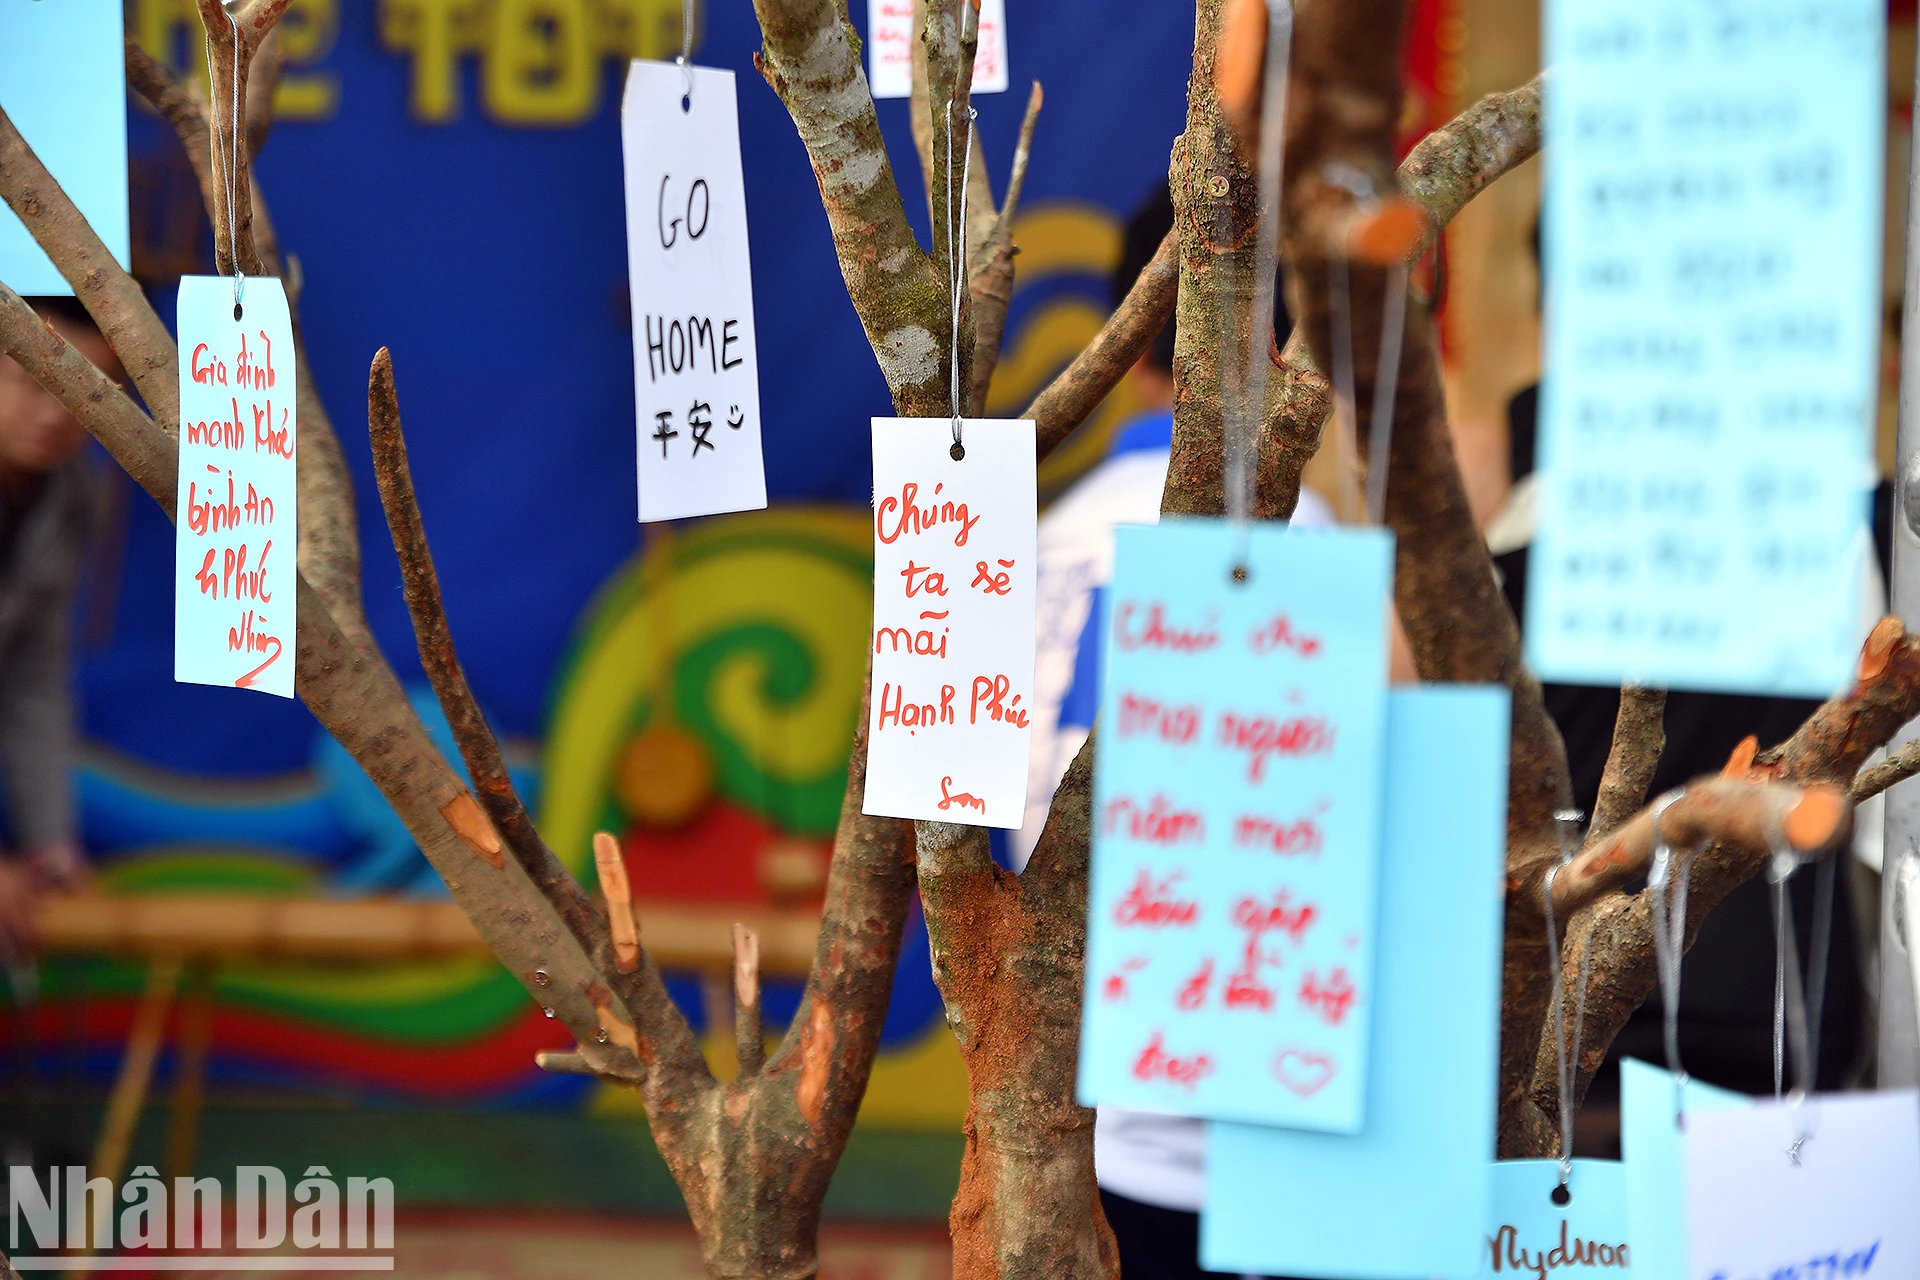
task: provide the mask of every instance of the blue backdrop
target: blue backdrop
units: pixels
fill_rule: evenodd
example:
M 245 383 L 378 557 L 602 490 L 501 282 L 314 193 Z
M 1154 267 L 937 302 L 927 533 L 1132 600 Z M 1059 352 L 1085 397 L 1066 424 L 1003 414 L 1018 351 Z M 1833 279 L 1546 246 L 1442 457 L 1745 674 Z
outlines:
M 367 613 L 404 680 L 418 677 L 417 658 L 375 492 L 364 426 L 365 371 L 379 345 L 392 348 L 418 489 L 460 652 L 481 699 L 507 733 L 538 737 L 552 675 L 580 610 L 636 545 L 632 358 L 626 310 L 617 63 L 605 62 L 597 112 L 576 127 L 506 127 L 482 110 L 477 60 L 460 60 L 457 119 L 423 124 L 410 115 L 411 61 L 382 46 L 375 5 L 345 0 L 336 38 L 310 68 L 338 87 L 330 117 L 278 126 L 258 168 L 286 250 L 298 257 L 304 284 L 301 308 L 314 373 L 354 472 L 360 505 Z M 698 61 L 736 71 L 753 255 L 771 501 L 869 501 L 868 417 L 890 411 L 884 386 L 842 284 L 808 160 L 782 104 L 751 67 L 759 35 L 747 0 L 712 4 Z M 1013 0 L 1008 18 L 1013 91 L 978 99 L 979 127 L 999 190 L 1032 79 L 1046 87 L 1024 209 L 1055 201 L 1091 202 L 1123 216 L 1163 174 L 1183 116 L 1193 23 L 1190 5 Z M 168 768 L 230 776 L 275 773 L 308 763 L 315 729 L 303 707 L 255 694 L 171 682 L 171 528 L 152 501 L 134 491 L 111 621 L 81 669 L 87 735 Z M 926 218 L 904 100 L 878 107 L 910 213 L 925 244 Z M 133 112 L 135 153 L 164 145 L 152 118 Z

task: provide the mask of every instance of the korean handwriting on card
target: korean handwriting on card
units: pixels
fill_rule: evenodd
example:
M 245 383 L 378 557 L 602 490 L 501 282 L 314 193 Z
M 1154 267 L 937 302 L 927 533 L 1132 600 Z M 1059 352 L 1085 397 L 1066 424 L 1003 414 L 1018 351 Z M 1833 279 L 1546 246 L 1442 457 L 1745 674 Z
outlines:
M 235 306 L 233 280 L 217 277 L 183 277 L 179 291 L 180 421 L 177 495 L 175 680 L 255 689 L 293 697 L 296 576 L 295 367 L 289 314 L 281 283 L 271 277 L 246 281 L 243 309 Z
M 963 451 L 956 446 L 950 419 L 875 419 L 875 590 L 870 738 L 865 813 L 979 825 L 1018 828 L 1024 811 L 1034 665 L 1036 524 L 1034 429 L 1032 422 L 966 419 Z
M 1106 638 L 1107 671 L 1098 735 L 1086 1033 L 1082 1041 L 1082 1100 L 1347 1131 L 1359 1125 L 1364 1104 L 1385 702 L 1385 603 L 1391 542 L 1382 534 L 1255 532 L 1249 553 L 1250 585 L 1229 583 L 1233 535 L 1217 522 L 1182 522 L 1119 530 Z
M 1733 7 L 1654 0 L 1548 0 L 1545 23 L 1548 55 L 1545 242 L 1546 349 L 1541 408 L 1539 519 L 1532 546 L 1526 634 L 1530 663 L 1544 678 L 1615 685 L 1624 677 L 1673 688 L 1828 697 L 1851 677 L 1866 566 L 1873 407 L 1879 378 L 1887 5 L 1876 0 L 1801 0 Z
M 639 518 L 649 521 L 764 507 L 765 495 L 750 266 L 733 74 L 729 72 L 636 61 L 629 75 L 623 115 L 629 257 L 638 423 Z

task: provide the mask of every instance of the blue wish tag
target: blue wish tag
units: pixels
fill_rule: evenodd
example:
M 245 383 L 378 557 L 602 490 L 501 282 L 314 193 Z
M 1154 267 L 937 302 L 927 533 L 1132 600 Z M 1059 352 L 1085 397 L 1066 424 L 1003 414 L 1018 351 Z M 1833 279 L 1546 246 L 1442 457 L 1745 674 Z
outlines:
M 1424 686 L 1389 695 L 1373 1053 L 1365 1129 L 1352 1136 L 1218 1122 L 1208 1125 L 1207 1196 L 1201 1219 L 1201 1261 L 1210 1270 L 1357 1280 L 1415 1280 L 1474 1274 L 1481 1260 L 1493 1196 L 1510 701 L 1504 687 Z
M 1239 534 L 1222 522 L 1198 520 L 1119 528 L 1104 639 L 1107 676 L 1098 728 L 1088 958 L 1078 1089 L 1082 1102 L 1350 1132 L 1364 1116 L 1373 970 L 1392 539 L 1385 532 L 1258 528 Z M 1245 582 L 1231 577 L 1244 552 Z
M 1828 697 L 1850 679 L 1859 641 L 1860 595 L 1871 553 L 1867 493 L 1877 478 L 1871 450 L 1879 384 L 1887 4 L 1880 0 L 1744 5 L 1673 4 L 1670 0 L 1549 0 L 1546 6 L 1545 337 L 1538 518 L 1528 571 L 1528 662 L 1544 679 L 1614 686 L 1626 679 L 1676 689 Z
M 1637 1280 L 1684 1280 L 1687 1275 L 1686 1176 L 1683 1121 L 1689 1113 L 1745 1107 L 1749 1101 L 1742 1095 L 1691 1081 L 1678 1088 L 1671 1072 L 1633 1059 L 1621 1061 L 1621 1126 L 1623 1163 L 1628 1173 L 1626 1194 L 1628 1233 Z
M 0 107 L 122 267 L 130 267 L 130 232 L 122 3 L 118 0 L 0 0 Z M 70 295 L 73 291 L 13 212 L 0 201 L 0 280 L 22 295 Z
M 1498 1161 L 1493 1168 L 1494 1199 L 1483 1238 L 1481 1266 L 1470 1274 L 1473 1280 L 1513 1276 L 1535 1280 L 1544 1275 L 1560 1280 L 1598 1280 L 1625 1275 L 1630 1269 L 1626 1219 L 1626 1179 L 1623 1165 L 1615 1161 L 1575 1160 L 1560 1203 L 1555 1197 L 1562 1191 L 1557 1160 Z

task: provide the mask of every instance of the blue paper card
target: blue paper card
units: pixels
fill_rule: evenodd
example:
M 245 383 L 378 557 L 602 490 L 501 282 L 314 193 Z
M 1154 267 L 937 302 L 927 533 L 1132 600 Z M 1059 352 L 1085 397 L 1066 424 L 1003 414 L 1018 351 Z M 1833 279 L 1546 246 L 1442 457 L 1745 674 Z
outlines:
M 1669 0 L 1548 0 L 1546 11 L 1545 341 L 1537 527 L 1530 560 L 1526 631 L 1529 663 L 1545 679 L 1617 686 L 1624 678 L 1666 688 L 1826 697 L 1847 684 L 1857 652 L 1860 593 L 1870 550 L 1867 493 L 1877 478 L 1871 455 L 1879 373 L 1886 57 L 1884 0 L 1799 0 L 1763 6 L 1676 4 Z
M 1470 1274 L 1473 1280 L 1494 1280 L 1507 1276 L 1534 1277 L 1551 1273 L 1559 1280 L 1602 1280 L 1631 1270 L 1626 1218 L 1626 1174 L 1620 1161 L 1574 1160 L 1564 1206 L 1552 1198 L 1560 1186 L 1558 1162 L 1550 1159 L 1502 1161 L 1494 1164 L 1492 1208 L 1483 1237 L 1481 1267 Z
M 1392 539 L 1382 531 L 1256 529 L 1238 533 L 1218 520 L 1120 527 L 1103 639 L 1107 673 L 1098 728 L 1089 936 L 1078 1089 L 1082 1102 L 1352 1132 L 1363 1122 L 1372 993 Z M 1244 554 L 1248 577 L 1238 584 L 1230 574 Z
M 0 106 L 123 268 L 131 266 L 122 0 L 0 0 Z M 70 287 L 9 207 L 0 201 L 0 279 L 21 295 L 72 295 Z
M 280 279 L 247 279 L 238 317 L 232 278 L 188 275 L 180 279 L 177 314 L 180 402 L 175 589 L 175 681 L 250 688 L 293 698 L 297 584 L 296 373 L 289 310 Z
M 1365 1129 L 1351 1136 L 1225 1123 L 1209 1124 L 1206 1202 L 1201 1221 L 1201 1260 L 1206 1269 L 1346 1280 L 1414 1280 L 1473 1274 L 1480 1261 L 1493 1192 L 1510 697 L 1502 687 L 1424 686 L 1390 694 L 1373 1055 Z
M 1627 1188 L 1628 1238 L 1632 1251 L 1636 1280 L 1685 1280 L 1687 1275 L 1686 1172 L 1683 1129 L 1677 1121 L 1676 1106 L 1681 1114 L 1746 1107 L 1750 1101 L 1742 1095 L 1691 1081 L 1678 1094 L 1671 1072 L 1636 1060 L 1624 1059 L 1621 1064 L 1621 1122 L 1623 1163 L 1629 1172 Z

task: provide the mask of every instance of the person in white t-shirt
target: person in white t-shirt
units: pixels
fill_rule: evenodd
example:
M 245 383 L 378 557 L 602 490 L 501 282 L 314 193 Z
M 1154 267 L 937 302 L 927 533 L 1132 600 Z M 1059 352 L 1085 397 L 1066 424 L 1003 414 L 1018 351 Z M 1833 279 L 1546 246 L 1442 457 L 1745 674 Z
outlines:
M 1100 696 L 1100 630 L 1106 586 L 1112 577 L 1115 526 L 1157 523 L 1169 460 L 1173 425 L 1172 330 L 1171 322 L 1127 377 L 1145 410 L 1118 431 L 1106 459 L 1066 492 L 1039 522 L 1037 549 L 1037 659 L 1032 714 L 1032 750 L 1025 824 L 1012 837 L 1010 851 L 1016 868 L 1024 866 L 1043 827 L 1054 790 L 1089 735 Z M 1103 1107 L 1096 1112 L 1095 1159 L 1103 1206 L 1115 1235 L 1125 1280 L 1181 1280 L 1208 1275 L 1198 1264 L 1198 1216 L 1204 1196 L 1204 1122 L 1184 1117 Z M 1124 296 L 1173 223 L 1172 203 L 1163 187 L 1147 200 L 1126 226 L 1123 255 L 1112 281 L 1115 304 Z M 1303 490 L 1292 522 L 1303 527 L 1334 524 L 1332 509 L 1312 490 Z M 1291 328 L 1276 290 L 1277 332 Z

